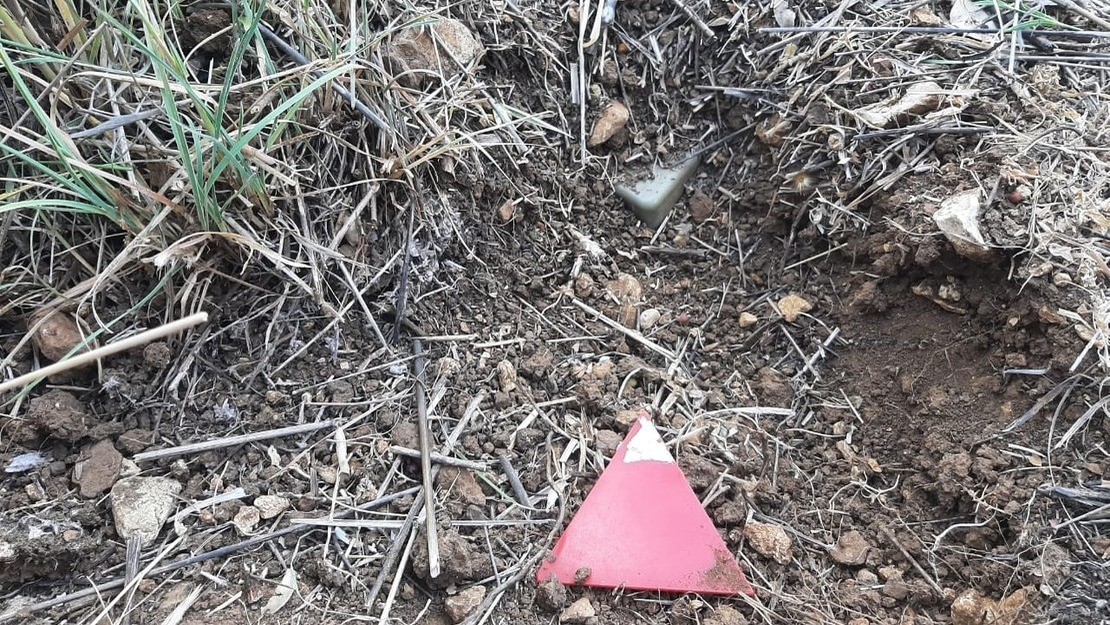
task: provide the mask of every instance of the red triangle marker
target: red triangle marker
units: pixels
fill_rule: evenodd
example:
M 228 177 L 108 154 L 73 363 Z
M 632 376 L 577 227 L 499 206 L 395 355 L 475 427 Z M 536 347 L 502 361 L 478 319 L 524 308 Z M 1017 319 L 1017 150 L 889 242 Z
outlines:
M 553 555 L 543 562 L 536 576 L 541 583 L 554 577 L 564 585 L 580 584 L 593 587 L 718 595 L 755 594 L 684 476 L 649 419 L 643 416 L 634 425 L 554 548 Z

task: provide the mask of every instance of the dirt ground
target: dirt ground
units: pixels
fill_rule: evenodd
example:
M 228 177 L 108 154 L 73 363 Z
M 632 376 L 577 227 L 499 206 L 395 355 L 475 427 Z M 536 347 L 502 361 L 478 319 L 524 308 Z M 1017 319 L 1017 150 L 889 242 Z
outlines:
M 0 476 L 0 615 L 17 622 L 123 623 L 126 602 L 131 623 L 345 623 L 376 620 L 388 604 L 390 623 L 450 623 L 444 603 L 475 584 L 487 592 L 479 615 L 492 623 L 553 623 L 570 603 L 587 596 L 599 623 L 1009 624 L 1110 622 L 1110 536 L 1099 516 L 1110 468 L 1098 364 L 1070 312 L 1087 306 L 1066 272 L 1005 239 L 1028 215 L 1014 183 L 997 190 L 987 220 L 995 251 L 987 261 L 968 259 L 928 223 L 939 202 L 974 179 L 995 179 L 1022 155 L 984 156 L 978 135 L 927 137 L 932 163 L 854 205 L 849 226 L 819 209 L 847 183 L 811 166 L 802 181 L 765 132 L 766 111 L 741 98 L 704 95 L 726 58 L 669 1 L 623 1 L 595 77 L 589 127 L 610 98 L 628 103 L 632 120 L 584 166 L 573 156 L 578 114 L 566 81 L 543 76 L 533 32 L 573 41 L 579 29 L 567 8 L 527 7 L 503 27 L 483 14 L 468 22 L 489 48 L 480 75 L 522 111 L 541 112 L 571 134 L 481 169 L 438 162 L 422 197 L 407 204 L 422 220 L 407 244 L 408 210 L 364 217 L 350 264 L 365 304 L 347 295 L 337 317 L 266 266 L 211 262 L 202 301 L 207 325 L 44 384 L 9 402 L 0 418 L 0 466 L 35 451 L 42 465 Z M 679 597 L 642 592 L 536 588 L 535 566 L 593 485 L 637 411 L 647 409 L 757 593 L 755 599 Z M 423 338 L 433 446 L 442 450 L 457 423 L 465 424 L 448 455 L 482 464 L 483 470 L 443 467 L 435 484 L 443 575 L 431 578 L 423 529 L 402 540 L 400 575 L 381 571 L 415 497 L 407 495 L 356 518 L 394 522 L 389 528 L 310 526 L 173 571 L 145 574 L 127 599 L 112 603 L 115 588 L 55 605 L 33 605 L 124 577 L 127 547 L 114 526 L 109 489 L 120 475 L 167 476 L 181 485 L 174 510 L 242 488 L 226 501 L 189 510 L 141 550 L 139 567 L 158 567 L 346 510 L 420 484 L 420 463 L 390 447 L 418 448 L 410 339 Z M 654 157 L 667 162 L 733 130 L 743 139 L 712 148 L 663 227 L 649 230 L 613 194 L 612 178 L 643 174 Z M 111 319 L 154 291 L 143 311 L 153 326 L 174 306 L 154 270 L 131 274 L 100 300 L 97 315 Z M 326 420 L 341 426 L 135 464 L 129 460 L 146 451 Z M 35 370 L 43 356 L 26 341 L 28 311 L 16 307 L 0 318 L 0 348 L 7 374 Z M 1001 88 L 976 100 L 964 119 L 1025 120 L 1012 94 Z M 789 554 L 761 552 L 750 536 L 763 523 L 789 538 Z M 243 509 L 265 494 L 289 508 L 245 526 Z M 32 232 L 13 230 L 0 261 L 8 263 L 35 240 Z M 500 458 L 516 469 L 530 505 L 518 503 Z M 713 2 L 705 20 L 720 30 L 734 12 Z M 287 604 L 265 607 L 291 573 L 295 589 Z M 662 66 L 622 41 L 663 46 Z M 726 40 L 741 49 L 774 42 L 749 33 Z M 341 224 L 340 208 L 320 205 L 321 223 Z M 407 322 L 393 343 L 400 287 Z M 220 42 L 207 41 L 204 54 L 221 59 Z M 197 21 L 192 46 L 209 37 Z M 106 440 L 123 461 L 95 446 Z M 1085 488 L 1087 499 L 1061 492 Z

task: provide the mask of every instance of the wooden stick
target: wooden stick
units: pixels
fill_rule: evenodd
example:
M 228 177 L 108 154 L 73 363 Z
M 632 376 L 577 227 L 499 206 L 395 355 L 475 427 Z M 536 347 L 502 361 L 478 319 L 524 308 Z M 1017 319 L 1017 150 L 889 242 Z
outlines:
M 644 335 L 637 331 L 629 329 L 578 299 L 571 299 L 573 303 L 584 311 L 592 315 L 610 327 L 670 360 L 674 360 L 676 357 L 673 351 L 663 347 L 645 337 Z
M 415 384 L 414 390 L 416 402 L 424 497 L 424 513 L 428 548 L 429 576 L 434 579 L 440 575 L 440 562 L 438 546 L 438 531 L 435 515 L 435 503 L 431 456 L 431 434 L 428 422 L 426 389 L 424 384 L 425 376 L 425 357 L 420 340 L 414 340 L 413 345 L 414 354 Z
M 177 456 L 197 453 L 265 440 L 301 434 L 334 427 L 334 421 L 328 420 L 323 422 L 310 423 L 265 431 L 232 436 L 174 447 L 136 454 L 133 460 L 137 463 L 163 459 Z
M 209 316 L 203 311 L 184 318 L 144 331 L 111 344 L 81 353 L 0 384 L 0 394 L 28 385 L 41 379 L 87 365 L 93 362 L 124 351 L 135 348 L 165 337 L 182 332 L 207 321 Z
M 409 535 L 415 522 L 416 515 L 423 503 L 423 493 L 425 489 L 421 486 L 415 488 L 417 495 L 413 505 L 401 528 L 395 536 L 383 562 L 380 572 L 369 592 L 366 602 L 366 612 L 371 611 L 387 577 L 391 575 L 401 556 L 401 552 L 409 541 Z M 443 454 L 450 454 L 456 443 L 485 398 L 485 393 L 480 393 L 472 399 L 463 415 L 443 445 Z M 439 466 L 432 470 L 438 472 Z
M 704 35 L 710 39 L 715 38 L 715 33 L 697 13 L 682 0 L 671 0 L 669 1 L 681 10 L 693 21 L 695 25 Z
M 899 541 L 888 528 L 883 527 L 879 530 L 887 540 L 895 546 L 903 556 L 925 580 L 938 596 L 944 596 L 944 591 L 934 579 L 926 571 Z
M 489 469 L 489 465 L 486 463 L 462 459 L 444 455 L 437 452 L 432 452 L 429 457 L 433 463 L 447 466 L 451 466 L 468 469 L 474 471 L 485 471 Z M 421 451 L 401 446 L 394 445 L 389 447 L 388 451 L 396 455 L 412 458 L 421 458 Z
M 515 496 L 520 504 L 526 507 L 531 507 L 528 493 L 522 484 L 517 472 L 507 456 L 501 454 L 499 461 L 503 470 L 511 486 Z

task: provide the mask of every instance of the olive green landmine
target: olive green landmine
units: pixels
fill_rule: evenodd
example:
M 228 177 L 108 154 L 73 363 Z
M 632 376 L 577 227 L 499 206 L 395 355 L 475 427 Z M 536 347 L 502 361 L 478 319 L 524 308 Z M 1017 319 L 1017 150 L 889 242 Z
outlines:
M 700 156 L 694 156 L 681 161 L 673 167 L 665 168 L 657 165 L 653 167 L 652 176 L 628 185 L 620 184 L 615 187 L 616 193 L 624 200 L 635 215 L 651 228 L 657 228 L 664 220 L 682 193 L 686 182 L 692 177 L 700 164 Z

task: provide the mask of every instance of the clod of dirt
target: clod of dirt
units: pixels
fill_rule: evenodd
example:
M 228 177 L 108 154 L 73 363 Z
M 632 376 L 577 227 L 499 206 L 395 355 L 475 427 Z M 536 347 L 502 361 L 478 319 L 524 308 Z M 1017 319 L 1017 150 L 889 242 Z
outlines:
M 498 210 L 498 215 L 502 223 L 509 223 L 513 221 L 517 214 L 517 210 L 519 203 L 515 200 L 508 200 L 501 205 Z
M 182 489 L 181 484 L 173 479 L 162 477 L 130 477 L 117 482 L 111 490 L 111 505 L 117 533 L 125 541 L 133 537 L 139 537 L 144 545 L 155 540 L 166 520 L 174 509 L 176 497 Z
M 646 413 L 642 410 L 619 410 L 615 417 L 615 422 L 624 429 L 630 428 L 641 416 L 645 416 Z
M 66 391 L 54 390 L 30 401 L 27 414 L 29 419 L 41 430 L 53 438 L 70 442 L 78 441 L 88 433 L 90 421 L 83 404 L 74 396 Z
M 934 212 L 933 220 L 958 254 L 974 261 L 986 263 L 994 259 L 994 255 L 980 231 L 979 220 L 981 205 L 980 191 L 976 189 L 957 194 L 942 201 L 941 207 Z
M 763 367 L 758 372 L 754 382 L 754 386 L 759 395 L 761 403 L 772 406 L 790 406 L 793 400 L 794 392 L 787 379 L 781 373 L 769 367 Z
M 1021 625 L 1028 622 L 1031 615 L 1034 593 L 1028 589 L 1022 588 L 996 602 L 990 598 L 984 597 L 975 589 L 969 589 L 960 594 L 951 604 L 952 625 Z
M 430 75 L 439 75 L 441 71 L 459 67 L 464 68 L 484 52 L 484 46 L 462 22 L 447 18 L 428 25 L 422 25 L 406 28 L 395 34 L 382 51 L 383 61 L 399 81 L 411 87 L 421 87 Z
M 254 506 L 246 505 L 240 507 L 233 520 L 233 523 L 241 535 L 248 536 L 254 531 L 260 521 L 261 517 L 259 509 Z
M 596 615 L 596 611 L 588 597 L 582 597 L 566 608 L 560 616 L 560 623 L 584 625 L 597 621 Z
M 951 609 L 953 625 L 982 625 L 986 612 L 986 604 L 990 600 L 983 597 L 975 589 L 968 589 L 962 593 L 952 602 Z
M 168 366 L 173 360 L 173 350 L 164 342 L 157 342 L 147 345 L 143 350 L 142 356 L 144 364 L 155 370 L 161 370 Z
M 719 527 L 728 527 L 737 526 L 743 523 L 747 517 L 748 507 L 742 498 L 724 503 L 714 511 L 713 517 Z
M 871 546 L 860 532 L 853 530 L 842 535 L 835 546 L 830 551 L 830 556 L 836 563 L 848 566 L 860 566 L 866 563 Z
M 430 577 L 426 540 L 418 540 L 413 555 L 413 569 L 417 576 L 434 588 L 440 589 L 463 582 L 480 580 L 492 574 L 492 565 L 487 554 L 473 545 L 453 529 L 439 535 L 439 546 L 441 571 L 439 576 L 434 578 Z
M 65 518 L 66 512 L 47 511 L 33 515 L 27 515 L 17 520 L 8 517 L 0 518 L 0 584 L 18 584 L 30 580 L 47 580 L 60 579 L 86 570 L 90 561 L 89 555 L 99 549 L 99 541 L 75 529 L 76 525 Z
M 545 346 L 540 345 L 533 354 L 524 360 L 520 365 L 519 372 L 525 376 L 534 380 L 542 379 L 549 371 L 554 363 L 555 357 L 553 352 Z
M 707 488 L 715 482 L 719 474 L 719 470 L 714 464 L 704 457 L 697 455 L 683 455 L 679 460 L 679 465 L 692 488 L 696 491 L 701 491 Z
M 126 431 L 120 435 L 117 443 L 122 451 L 128 454 L 136 454 L 143 451 L 153 443 L 153 432 L 149 430 L 139 428 Z
M 499 386 L 502 392 L 508 393 L 516 390 L 518 377 L 516 370 L 512 363 L 507 360 L 503 360 L 498 363 L 497 368 L 498 374 Z
M 84 339 L 80 330 L 72 316 L 61 312 L 51 310 L 38 312 L 31 316 L 28 322 L 28 327 L 34 331 L 31 337 L 32 343 L 45 358 L 52 361 L 59 361 L 73 350 L 84 343 Z
M 599 430 L 596 434 L 595 444 L 601 453 L 608 457 L 612 457 L 622 441 L 622 437 L 617 433 L 611 430 Z
M 617 319 L 621 324 L 628 328 L 635 328 L 639 315 L 639 307 L 642 301 L 643 292 L 641 283 L 633 276 L 623 272 L 613 281 L 609 285 L 609 291 L 620 307 Z
M 449 379 L 453 378 L 462 368 L 461 364 L 457 359 L 446 356 L 441 358 L 437 361 L 434 369 L 438 375 L 444 378 Z
M 883 595 L 898 601 L 904 600 L 910 593 L 909 586 L 900 578 L 893 578 L 888 580 L 884 583 L 882 591 Z
M 580 298 L 588 298 L 593 294 L 596 283 L 590 274 L 581 272 L 575 280 L 574 289 L 576 295 Z
M 888 306 L 886 299 L 879 287 L 879 280 L 871 280 L 864 283 L 853 293 L 849 299 L 848 305 L 849 309 L 857 313 L 877 313 L 885 311 Z
M 595 123 L 587 143 L 588 147 L 592 148 L 606 143 L 626 126 L 629 120 L 629 109 L 621 102 L 613 100 L 602 111 Z
M 801 314 L 811 311 L 813 308 L 813 304 L 797 294 L 791 294 L 778 301 L 778 308 L 784 319 L 790 323 L 794 323 Z
M 691 217 L 695 222 L 699 223 L 703 222 L 713 215 L 716 209 L 715 203 L 709 196 L 699 189 L 695 191 L 690 198 L 689 203 Z
M 486 502 L 486 496 L 473 472 L 469 470 L 456 467 L 444 466 L 436 478 L 437 484 L 444 488 L 450 488 L 450 492 L 458 496 L 459 500 L 468 505 L 483 506 Z
M 744 537 L 756 552 L 765 557 L 773 560 L 779 564 L 788 564 L 793 560 L 792 547 L 792 540 L 782 527 L 777 525 L 748 521 L 744 527 Z
M 259 517 L 264 520 L 272 519 L 287 510 L 290 506 L 290 501 L 285 497 L 274 495 L 262 495 L 255 498 L 254 502 L 254 506 L 258 511 Z
M 114 484 L 120 473 L 123 457 L 108 440 L 103 440 L 84 450 L 74 469 L 74 481 L 79 484 L 79 492 L 82 497 L 91 498 L 96 497 L 109 490 Z
M 419 447 L 419 436 L 415 424 L 407 423 L 399 423 L 393 429 L 391 435 L 391 440 L 393 445 L 414 449 Z
M 649 308 L 639 313 L 639 326 L 640 330 L 645 332 L 655 327 L 661 317 L 661 314 L 659 310 L 655 308 Z
M 556 612 L 560 611 L 564 608 L 567 598 L 567 589 L 554 577 L 551 578 L 537 586 L 535 598 L 535 603 L 542 609 L 549 612 Z
M 457 594 L 448 598 L 445 603 L 445 610 L 452 623 L 457 624 L 476 612 L 480 606 L 486 595 L 486 588 L 481 585 L 475 585 L 461 591 Z
M 185 38 L 191 46 L 199 45 L 203 52 L 214 55 L 228 53 L 231 45 L 231 25 L 232 17 L 230 11 L 219 9 L 201 9 L 189 13 L 186 19 L 187 23 Z
M 704 625 L 748 625 L 748 619 L 740 612 L 734 608 L 726 605 L 721 605 L 715 609 L 704 621 Z

